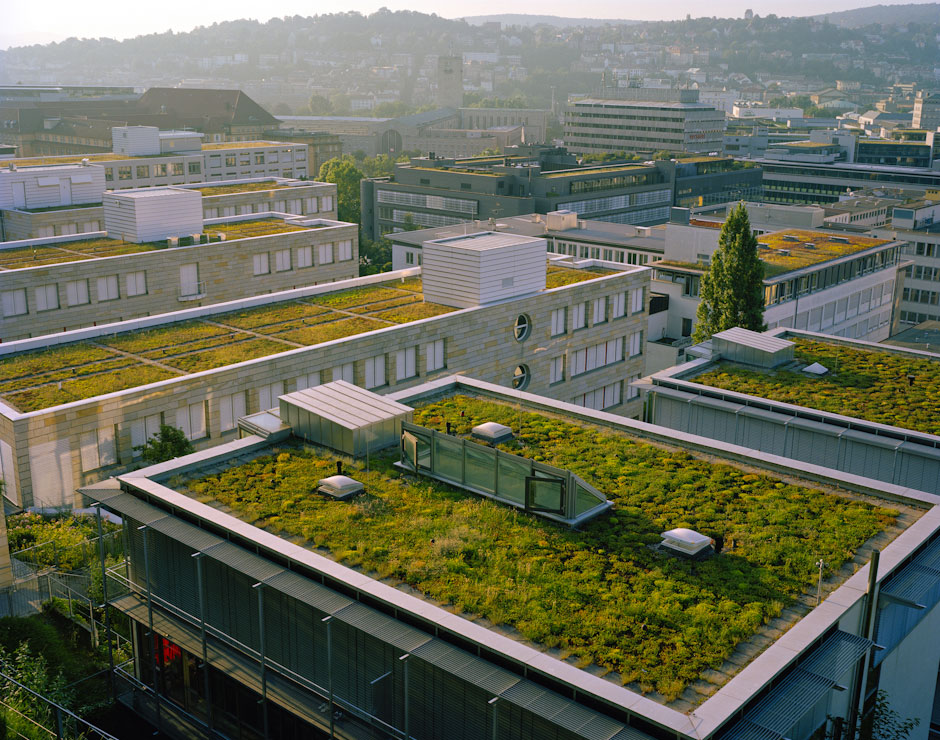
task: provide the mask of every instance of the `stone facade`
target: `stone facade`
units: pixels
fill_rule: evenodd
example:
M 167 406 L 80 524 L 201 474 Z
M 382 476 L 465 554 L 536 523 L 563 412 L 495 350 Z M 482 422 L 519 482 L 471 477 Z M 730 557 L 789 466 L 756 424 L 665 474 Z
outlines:
M 352 362 L 354 383 L 365 386 L 366 360 L 384 355 L 386 385 L 371 390 L 381 393 L 396 391 L 456 372 L 511 387 L 516 366 L 527 365 L 530 380 L 527 390 L 565 401 L 584 402 L 583 395 L 619 383 L 621 402 L 605 410 L 637 418 L 642 408 L 638 398 L 628 399 L 627 380 L 639 377 L 644 368 L 643 342 L 631 357 L 630 338 L 646 330 L 649 269 L 635 269 L 530 295 L 379 330 L 38 411 L 22 413 L 0 403 L 0 446 L 6 447 L 5 494 L 16 506 L 52 508 L 72 506 L 77 487 L 129 470 L 137 464 L 132 442 L 132 425 L 157 414 L 164 423 L 176 424 L 177 411 L 202 404 L 206 431 L 204 438 L 192 440 L 198 450 L 237 439 L 237 429 L 222 430 L 221 404 L 235 394 L 245 394 L 247 414 L 262 410 L 261 401 L 311 384 L 310 375 L 318 372 L 323 383 L 333 379 L 333 369 Z M 605 299 L 610 317 L 613 297 L 633 289 L 643 290 L 643 309 L 627 315 L 592 325 L 590 311 L 584 329 L 572 330 L 573 306 Z M 624 339 L 623 360 L 572 376 L 572 353 L 619 337 Z M 82 470 L 81 434 L 104 430 L 115 437 L 117 463 L 90 470 Z M 418 273 L 414 270 L 370 276 L 334 286 L 320 286 L 242 301 L 238 306 L 249 306 L 381 282 Z M 416 347 L 415 376 L 397 381 L 396 350 Z M 443 367 L 428 372 L 426 359 L 429 343 L 444 340 Z M 175 321 L 237 308 L 231 303 L 224 308 L 206 307 L 174 315 Z M 565 333 L 552 336 L 552 311 L 567 310 Z M 531 330 L 522 342 L 513 337 L 517 316 L 527 315 Z M 55 338 L 59 341 L 88 339 L 102 330 L 82 330 Z M 155 326 L 169 322 L 163 318 L 126 323 L 125 330 Z M 559 359 L 564 366 L 564 376 L 552 383 L 551 365 Z M 32 348 L 33 342 L 3 345 L 3 353 Z

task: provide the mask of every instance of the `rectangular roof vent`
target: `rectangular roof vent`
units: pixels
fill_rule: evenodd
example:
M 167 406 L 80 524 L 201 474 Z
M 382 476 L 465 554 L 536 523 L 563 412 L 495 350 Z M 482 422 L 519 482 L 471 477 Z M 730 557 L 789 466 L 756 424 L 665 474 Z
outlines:
M 767 368 L 772 368 L 793 361 L 794 355 L 794 343 L 780 338 L 736 327 L 713 335 L 712 340 L 713 352 L 725 359 L 744 364 Z

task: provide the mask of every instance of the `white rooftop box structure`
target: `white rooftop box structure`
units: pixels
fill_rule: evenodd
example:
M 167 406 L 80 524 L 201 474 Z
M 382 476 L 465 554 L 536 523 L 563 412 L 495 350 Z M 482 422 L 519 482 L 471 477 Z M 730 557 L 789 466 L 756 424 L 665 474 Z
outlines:
M 737 327 L 714 334 L 712 338 L 713 352 L 721 355 L 722 359 L 765 368 L 772 368 L 793 361 L 794 357 L 794 343 L 786 340 Z
M 546 241 L 542 238 L 495 232 L 480 232 L 460 236 L 428 241 L 423 244 L 422 274 L 424 294 L 427 301 L 460 308 L 468 308 L 535 293 L 546 288 L 547 256 Z
M 662 546 L 669 549 L 688 556 L 694 557 L 706 551 L 711 545 L 711 539 L 707 536 L 687 528 L 677 528 L 662 533 Z
M 146 188 L 105 193 L 102 200 L 105 220 L 105 229 L 110 236 L 133 242 L 146 242 L 203 233 L 203 211 L 200 191 L 166 188 Z
M 401 433 L 401 422 L 411 420 L 414 409 L 340 380 L 279 396 L 280 419 L 291 426 L 293 434 L 308 441 L 354 456 L 363 456 L 368 453 L 399 444 Z
M 203 134 L 193 131 L 160 131 L 157 127 L 149 126 L 119 126 L 112 128 L 112 141 L 114 153 L 132 156 L 145 156 L 171 152 L 196 151 L 201 150 Z
M 85 163 L 81 164 L 52 165 L 0 170 L 0 209 L 35 209 L 101 202 L 105 186 L 104 166 Z

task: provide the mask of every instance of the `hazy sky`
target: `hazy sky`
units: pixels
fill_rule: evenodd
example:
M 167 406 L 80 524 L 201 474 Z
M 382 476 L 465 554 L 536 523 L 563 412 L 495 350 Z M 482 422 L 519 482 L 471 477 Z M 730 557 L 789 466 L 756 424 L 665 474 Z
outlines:
M 319 14 L 355 10 L 368 14 L 384 6 L 394 10 L 407 9 L 454 17 L 512 12 L 566 16 L 652 20 L 683 18 L 688 12 L 695 16 L 741 16 L 748 7 L 760 14 L 808 15 L 874 4 L 877 0 L 775 0 L 716 0 L 706 6 L 698 0 L 661 0 L 655 3 L 617 0 L 585 0 L 574 5 L 568 0 L 521 0 L 509 5 L 502 0 L 479 0 L 457 3 L 442 3 L 438 0 L 408 0 L 404 2 L 374 0 L 321 0 L 317 2 L 286 0 L 276 3 L 260 3 L 255 0 L 163 0 L 159 2 L 137 3 L 115 0 L 40 0 L 8 0 L 0 17 L 0 48 L 18 45 L 62 40 L 71 36 L 125 38 L 137 35 L 168 30 L 187 31 L 196 26 L 241 18 L 255 18 L 262 21 L 274 16 Z

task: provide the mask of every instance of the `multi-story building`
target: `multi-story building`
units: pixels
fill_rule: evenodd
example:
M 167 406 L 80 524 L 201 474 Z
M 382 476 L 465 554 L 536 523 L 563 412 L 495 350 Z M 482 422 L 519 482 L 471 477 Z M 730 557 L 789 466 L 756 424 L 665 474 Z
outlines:
M 195 149 L 168 151 L 158 154 L 131 155 L 111 152 L 76 156 L 23 157 L 0 161 L 0 173 L 4 170 L 65 164 L 77 164 L 86 161 L 103 166 L 106 188 L 119 189 L 149 187 L 234 179 L 267 177 L 302 178 L 315 175 L 308 170 L 307 145 L 261 141 L 251 141 L 242 143 L 213 143 L 197 145 Z
M 568 210 L 588 219 L 614 223 L 647 225 L 665 222 L 675 198 L 693 204 L 727 202 L 750 196 L 760 197 L 762 172 L 724 157 L 633 163 L 611 163 L 581 166 L 565 148 L 520 147 L 507 156 L 459 159 L 445 158 L 412 158 L 409 163 L 396 165 L 393 177 L 362 181 L 362 220 L 364 233 L 371 238 L 406 228 L 448 226 L 478 220 Z
M 104 167 L 90 164 L 84 165 L 52 165 L 0 171 L 0 241 L 14 241 L 101 231 L 104 227 L 103 197 L 105 192 Z M 272 212 L 298 215 L 315 215 L 327 219 L 336 219 L 336 185 L 287 178 L 269 177 L 263 178 L 214 182 L 210 184 L 178 185 L 172 188 L 197 190 L 202 194 L 203 214 L 206 219 Z M 40 179 L 45 185 L 38 186 Z
M 121 191 L 105 195 L 103 232 L 0 243 L 0 298 L 0 341 L 4 342 L 175 311 L 188 305 L 202 306 L 267 293 L 358 277 L 358 226 L 317 216 L 295 216 L 269 212 L 204 220 L 199 192 L 168 188 Z
M 565 113 L 564 143 L 573 153 L 584 154 L 624 151 L 631 152 L 653 152 L 661 150 L 673 152 L 720 153 L 724 148 L 725 114 L 712 106 L 698 102 L 699 91 L 694 89 L 603 88 L 597 95 L 569 103 Z
M 890 223 L 873 231 L 882 237 L 900 240 L 906 242 L 902 252 L 905 261 L 909 262 L 905 272 L 904 286 L 899 308 L 899 322 L 906 327 L 931 320 L 940 320 L 940 218 L 940 191 L 931 191 L 928 198 L 908 201 L 893 208 Z
M 902 242 L 888 238 L 880 239 L 843 232 L 788 228 L 764 233 L 758 237 L 759 256 L 764 264 L 765 321 L 769 327 L 792 327 L 879 342 L 891 333 L 899 274 Z M 667 224 L 664 257 L 653 264 L 653 291 L 669 295 L 668 322 L 662 330 L 665 337 L 673 339 L 691 336 L 694 330 L 702 277 L 718 244 L 721 222 L 693 219 L 687 222 Z M 677 221 L 687 221 L 687 214 L 676 213 Z
M 538 268 L 519 270 L 511 262 L 480 280 L 470 308 L 455 308 L 451 296 L 468 293 L 455 270 L 438 271 L 434 290 L 421 283 L 417 269 L 283 291 L 126 321 L 0 344 L 0 363 L 8 380 L 0 382 L 0 453 L 5 497 L 16 507 L 60 507 L 72 505 L 75 487 L 130 469 L 138 461 L 138 447 L 164 422 L 180 427 L 200 450 L 237 438 L 237 417 L 276 406 L 278 395 L 339 378 L 381 393 L 393 392 L 452 372 L 467 372 L 485 380 L 580 402 L 632 417 L 641 411 L 635 397 L 621 392 L 624 382 L 642 373 L 649 270 L 639 267 L 616 271 L 544 267 L 546 254 L 542 239 L 486 233 L 446 240 L 441 250 L 492 257 L 535 248 L 541 256 L 541 290 Z M 288 262 L 297 270 L 318 255 L 274 247 L 263 255 L 272 274 Z M 266 267 L 253 253 L 247 256 L 254 266 Z
M 342 157 L 343 151 L 342 141 L 339 136 L 322 131 L 310 131 L 281 128 L 264 132 L 264 138 L 268 140 L 306 145 L 308 154 L 308 169 L 310 177 L 317 177 L 323 164 L 330 159 Z
M 914 102 L 912 125 L 917 129 L 923 129 L 932 132 L 936 132 L 940 126 L 940 93 L 935 92 L 931 93 L 923 90 L 917 92 Z
M 877 702 L 913 724 L 910 740 L 928 740 L 940 656 L 937 561 L 940 514 L 934 494 L 873 479 L 862 466 L 846 474 L 828 464 L 763 451 L 771 441 L 758 431 L 730 443 L 604 414 L 574 404 L 451 375 L 382 398 L 338 384 L 282 397 L 272 412 L 240 421 L 245 436 L 220 448 L 84 487 L 84 495 L 122 518 L 125 561 L 108 571 L 104 598 L 131 623 L 136 660 L 116 677 L 121 699 L 167 732 L 200 738 L 214 735 L 273 737 L 413 738 L 554 740 L 705 740 L 782 737 L 805 740 L 869 721 Z M 472 426 L 499 420 L 512 435 L 498 450 L 471 437 Z M 564 527 L 574 486 L 583 517 L 597 516 L 576 530 Z M 704 424 L 722 405 L 704 398 L 694 409 Z M 823 424 L 795 419 L 788 433 L 809 435 Z M 760 423 L 768 413 L 748 405 L 739 422 Z M 347 480 L 330 481 L 338 463 Z

